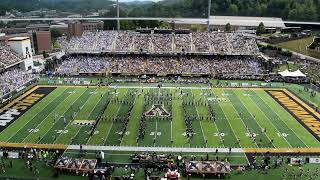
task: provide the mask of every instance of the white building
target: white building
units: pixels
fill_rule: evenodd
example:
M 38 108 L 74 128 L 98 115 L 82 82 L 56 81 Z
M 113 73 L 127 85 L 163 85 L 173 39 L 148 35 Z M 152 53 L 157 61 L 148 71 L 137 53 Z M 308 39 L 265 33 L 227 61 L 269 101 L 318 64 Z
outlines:
M 32 70 L 33 68 L 33 57 L 32 53 L 31 42 L 29 37 L 13 37 L 15 38 L 10 38 L 8 41 L 10 48 L 16 53 L 22 57 L 23 61 L 22 60 L 21 65 L 22 69 L 27 70 Z

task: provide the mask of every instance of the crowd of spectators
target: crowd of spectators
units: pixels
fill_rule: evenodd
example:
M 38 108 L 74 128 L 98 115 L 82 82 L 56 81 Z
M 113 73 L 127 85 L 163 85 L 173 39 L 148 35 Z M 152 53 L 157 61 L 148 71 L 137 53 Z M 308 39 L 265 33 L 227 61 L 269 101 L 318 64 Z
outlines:
M 189 34 L 177 34 L 173 37 L 175 37 L 174 41 L 175 43 L 175 47 L 176 51 L 182 51 L 191 52 L 191 35 Z
M 0 46 L 0 69 L 2 69 L 6 67 L 10 66 L 21 61 L 22 59 L 9 48 L 10 47 L 4 46 Z
M 149 34 L 142 34 L 138 32 L 130 31 L 122 31 L 118 32 L 114 31 L 101 31 L 97 32 L 84 32 L 82 36 L 71 38 L 66 49 L 73 52 L 82 52 L 84 51 L 88 52 L 111 51 L 133 52 L 131 51 L 157 52 L 161 53 L 168 52 L 206 52 L 239 55 L 250 55 L 259 52 L 255 39 L 247 34 L 241 33 L 231 33 L 209 32 L 197 32 L 186 34 L 157 34 L 153 33 Z
M 152 39 L 153 48 L 155 52 L 171 52 L 172 50 L 172 42 L 173 44 L 172 38 L 173 38 L 172 34 L 153 34 Z
M 117 35 L 117 31 L 103 31 L 93 32 L 85 31 L 82 35 L 81 37 L 75 37 L 71 38 L 67 44 L 69 44 L 65 47 L 68 51 L 75 52 L 85 52 L 100 51 L 111 50 Z M 66 42 L 59 42 L 62 44 L 66 44 Z M 68 39 L 63 39 L 66 40 Z
M 125 51 L 127 52 L 132 50 L 132 44 L 134 35 L 128 31 L 124 31 L 119 33 L 117 38 L 116 41 L 116 51 Z
M 144 34 L 136 33 L 134 37 L 134 51 L 149 51 L 150 47 L 150 45 L 151 35 L 149 34 Z
M 263 69 L 259 61 L 253 58 L 240 56 L 219 58 L 220 57 L 148 57 L 129 56 L 113 57 L 87 56 L 70 56 L 65 58 L 65 61 L 58 67 L 57 73 L 62 74 L 91 73 L 98 73 L 105 72 L 121 74 L 130 74 L 134 75 L 151 74 L 187 74 L 218 75 L 222 74 L 235 76 L 260 74 L 263 73 Z
M 12 91 L 17 89 L 23 85 L 27 83 L 36 77 L 34 74 L 31 74 L 25 71 L 24 71 L 17 69 L 13 69 L 0 74 L 0 95 L 6 94 Z
M 105 58 L 98 57 L 92 57 L 78 56 L 76 57 L 67 57 L 65 61 L 63 61 L 61 65 L 57 68 L 57 73 L 63 75 L 67 74 L 76 75 L 80 73 L 95 73 L 106 72 L 106 68 L 110 66 L 109 65 Z
M 199 33 L 195 33 L 192 35 L 193 41 L 193 43 L 195 47 L 195 51 L 198 52 L 209 52 L 210 50 L 210 44 L 208 40 L 210 39 L 210 37 L 209 33 L 205 33 L 201 32 Z

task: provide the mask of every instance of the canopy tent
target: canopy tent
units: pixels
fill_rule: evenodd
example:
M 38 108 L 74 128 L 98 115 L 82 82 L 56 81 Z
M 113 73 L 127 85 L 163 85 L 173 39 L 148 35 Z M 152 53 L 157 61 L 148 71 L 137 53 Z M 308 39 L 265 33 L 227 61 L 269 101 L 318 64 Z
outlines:
M 279 74 L 283 77 L 306 77 L 305 73 L 304 75 L 300 70 L 297 70 L 293 72 L 291 72 L 287 70 L 286 70 L 282 72 L 279 72 Z

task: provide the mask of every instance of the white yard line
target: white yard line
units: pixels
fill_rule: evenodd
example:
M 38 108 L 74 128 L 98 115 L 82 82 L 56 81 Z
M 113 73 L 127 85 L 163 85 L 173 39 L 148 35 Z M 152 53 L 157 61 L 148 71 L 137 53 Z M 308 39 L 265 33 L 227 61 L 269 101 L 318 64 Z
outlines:
M 156 123 L 155 134 L 155 138 L 154 136 L 155 141 L 154 146 L 156 146 L 156 144 L 157 134 L 158 129 L 157 125 L 158 127 L 157 123 L 157 119 L 156 118 Z
M 64 103 L 66 99 L 68 99 L 69 95 L 68 97 L 64 99 L 59 103 L 59 105 L 57 105 L 44 119 L 33 129 L 39 129 L 39 126 L 43 124 L 42 123 L 46 121 L 46 119 L 50 117 L 51 116 L 53 116 L 55 111 L 59 106 L 60 105 L 63 103 Z M 32 134 L 34 133 L 30 133 L 23 139 L 22 143 L 23 142 Z
M 136 103 L 138 96 L 137 94 L 139 93 L 137 90 L 137 93 L 135 97 L 135 100 L 134 100 L 132 109 L 130 113 L 130 116 L 128 118 L 128 126 L 129 124 L 130 118 L 132 115 L 132 113 L 134 106 Z M 121 140 L 120 147 L 123 141 L 123 137 Z M 124 131 L 123 133 L 125 133 Z M 127 130 L 128 130 L 128 129 L 127 128 Z
M 248 97 L 252 102 L 253 103 L 255 104 L 257 108 L 261 113 L 262 115 L 263 113 L 263 115 L 272 125 L 277 132 L 278 130 L 279 135 L 280 133 L 280 131 L 278 129 L 273 123 L 266 115 L 257 104 L 253 101 L 251 97 Z M 290 147 L 292 147 L 290 143 L 288 142 L 286 138 L 282 136 L 282 137 L 287 143 Z M 276 147 L 273 143 L 272 144 Z
M 92 110 L 89 115 L 90 116 L 93 111 L 102 99 L 103 97 L 103 95 L 104 97 L 107 92 L 106 90 L 103 94 L 102 98 L 100 99 Z M 92 136 L 89 136 L 89 139 L 87 140 L 86 145 L 88 145 L 88 142 L 91 140 Z
M 228 123 L 234 135 L 237 139 L 238 141 L 238 138 L 230 122 L 229 121 L 228 117 L 227 117 L 225 112 L 223 108 L 221 107 L 219 103 L 217 103 L 220 108 L 222 111 L 227 120 Z M 241 148 L 242 146 L 241 145 L 241 141 L 240 144 Z M 240 119 L 242 120 L 241 117 Z M 230 99 L 229 100 L 230 102 Z
M 39 142 L 43 139 L 44 135 L 45 137 L 47 133 L 50 132 L 50 131 L 59 120 L 55 120 L 55 122 L 41 138 L 40 136 L 40 140 L 36 141 Z M 65 109 L 65 111 L 61 114 L 65 114 L 69 108 L 73 106 L 73 105 L 81 96 L 84 92 L 86 92 L 85 90 L 82 94 L 81 92 L 81 95 L 76 98 L 69 107 Z M 40 125 L 39 123 L 38 128 L 41 124 L 42 125 L 43 122 L 45 122 L 47 118 L 45 118 L 42 122 Z M 52 111 L 50 114 L 55 112 L 56 111 Z M 62 101 L 64 101 L 68 98 L 64 98 L 66 99 Z
M 132 154 L 124 153 L 119 154 L 121 153 L 107 153 L 110 151 L 107 151 L 103 154 L 108 155 L 113 156 L 111 155 L 118 156 L 130 156 L 134 154 L 134 151 Z M 229 157 L 233 157 L 242 158 L 247 157 L 244 155 L 242 156 L 240 155 L 233 155 Z M 74 154 L 78 155 L 80 153 L 78 152 L 74 152 L 70 151 L 72 152 L 66 152 L 63 154 Z M 86 152 L 86 154 L 90 154 L 94 155 L 97 153 L 91 152 Z M 182 156 L 185 156 L 190 157 L 195 155 L 187 154 Z
M 171 127 L 171 142 L 173 139 L 173 132 L 172 125 L 173 127 L 172 121 L 172 119 L 170 123 Z
M 244 126 L 245 127 L 246 127 L 246 125 L 243 120 L 240 116 L 238 112 L 235 108 L 233 104 L 234 103 L 230 103 L 232 108 L 234 109 L 234 111 L 237 115 L 243 124 Z M 255 141 L 256 147 L 258 147 L 259 149 L 259 147 Z M 247 128 L 244 129 L 246 129 L 246 132 L 249 133 L 251 132 L 247 131 Z M 222 109 L 224 108 L 219 107 L 223 110 L 224 114 L 225 114 L 224 110 Z M 230 102 L 232 101 L 228 98 Z M 224 89 L 223 92 L 225 93 Z
M 109 129 L 106 137 L 103 143 L 104 144 L 105 144 L 109 135 L 114 123 L 113 124 L 113 120 Z M 117 115 L 121 107 L 121 104 L 120 104 L 118 109 L 114 117 L 114 119 Z M 125 95 L 128 91 L 127 89 L 125 92 Z M 116 95 L 115 96 L 116 98 Z
M 51 103 L 57 98 L 53 98 L 49 103 L 40 110 L 31 118 L 30 119 L 25 125 L 21 127 L 12 135 L 7 139 L 9 140 L 14 136 L 22 129 L 32 120 L 40 113 Z M 66 88 L 66 90 L 62 91 L 58 96 L 58 97 L 63 94 L 68 88 Z M 40 101 L 36 104 L 41 103 L 41 101 Z M 7 128 L 11 128 L 9 127 L 11 126 L 7 127 Z M 21 118 L 24 116 L 19 117 Z M 11 125 L 14 124 L 13 122 Z M 48 114 L 47 118 L 49 116 Z M 44 97 L 43 100 L 45 99 Z M 8 142 L 7 140 L 6 142 Z
M 230 153 L 229 148 L 184 148 L 166 147 L 140 147 L 120 146 L 88 146 L 86 145 L 82 147 L 83 150 L 100 151 L 125 151 L 144 152 L 186 152 L 205 153 L 210 153 L 214 152 L 218 149 L 219 154 L 220 153 Z M 80 150 L 80 145 L 68 145 L 67 150 Z M 244 149 L 242 148 L 233 148 L 231 153 L 245 153 Z
M 214 123 L 213 127 L 214 126 L 218 133 L 218 136 L 220 140 L 220 143 L 222 141 L 222 137 L 220 136 L 220 132 L 216 123 L 214 121 L 213 125 Z M 222 146 L 225 147 L 224 143 L 223 142 Z M 201 90 L 202 92 L 202 89 Z M 208 103 L 209 103 L 209 102 L 208 101 Z M 209 107 L 208 106 L 208 108 L 209 108 Z M 200 122 L 201 122 L 201 121 L 200 120 Z
M 204 133 L 204 132 L 200 118 L 197 106 L 195 106 L 195 107 L 199 121 L 202 133 L 204 141 L 206 141 L 206 137 Z M 191 92 L 194 97 L 194 94 L 192 90 L 191 91 Z M 193 101 L 195 104 L 194 100 L 195 100 L 193 97 Z M 207 148 L 207 143 L 205 143 L 205 144 Z M 220 138 L 221 140 L 221 137 Z
M 244 104 L 240 97 L 237 97 L 246 109 L 250 114 L 251 117 L 253 118 L 254 117 L 250 111 L 248 109 L 245 104 L 245 102 Z M 255 121 L 259 127 L 261 131 L 262 128 L 258 122 L 256 121 Z M 271 140 L 268 136 L 267 134 L 264 135 L 268 138 L 269 142 L 271 142 Z M 235 93 L 234 93 L 234 94 L 238 95 Z
M 303 140 L 300 139 L 300 137 L 294 132 L 296 131 L 294 131 L 289 127 L 291 126 L 287 126 L 289 125 L 284 121 L 282 119 L 276 111 L 273 111 L 279 118 L 282 122 L 284 122 L 289 129 L 301 140 L 301 142 L 303 142 L 303 144 L 307 145 L 305 146 L 309 148 L 310 147 L 306 144 L 305 144 Z M 266 105 L 267 103 L 267 106 L 271 109 L 272 109 L 269 104 L 264 101 L 263 98 L 262 98 L 259 96 Z M 313 134 L 312 137 L 314 138 Z M 292 117 L 290 114 L 289 115 Z M 287 111 L 286 113 L 288 113 Z M 302 128 L 304 128 L 303 126 Z M 258 94 L 257 95 L 258 97 Z M 291 144 L 290 145 L 291 147 Z
M 91 97 L 95 94 L 91 94 L 86 100 L 82 106 L 83 107 L 85 107 L 86 104 L 90 98 Z M 64 127 L 64 130 L 67 130 L 71 125 L 72 127 L 72 122 L 70 121 L 67 126 Z M 78 131 L 77 132 L 72 138 L 73 139 L 77 136 L 80 131 L 82 127 L 78 127 Z M 56 137 L 56 141 L 53 142 L 56 142 L 57 141 L 62 134 L 62 133 L 57 136 L 59 137 Z M 75 119 L 76 118 L 81 110 L 77 112 L 76 113 Z M 87 114 L 87 117 L 88 117 L 93 110 L 93 108 L 90 113 Z M 98 104 L 99 101 L 97 101 L 96 105 L 94 107 Z M 99 89 L 97 89 L 93 92 L 95 92 Z M 84 119 L 88 119 L 88 118 L 86 118 Z

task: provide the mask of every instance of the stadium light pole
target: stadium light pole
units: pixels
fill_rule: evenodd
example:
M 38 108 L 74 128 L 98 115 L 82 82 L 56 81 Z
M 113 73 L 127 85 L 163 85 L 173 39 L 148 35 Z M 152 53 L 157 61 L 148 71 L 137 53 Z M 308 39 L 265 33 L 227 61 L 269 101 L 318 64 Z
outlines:
M 210 23 L 211 9 L 211 0 L 208 0 L 208 24 L 207 22 L 208 26 L 208 31 L 210 31 Z
M 120 13 L 119 0 L 117 0 L 117 19 L 118 17 L 117 22 L 117 29 L 119 32 L 120 28 L 120 21 L 119 16 L 120 18 Z

